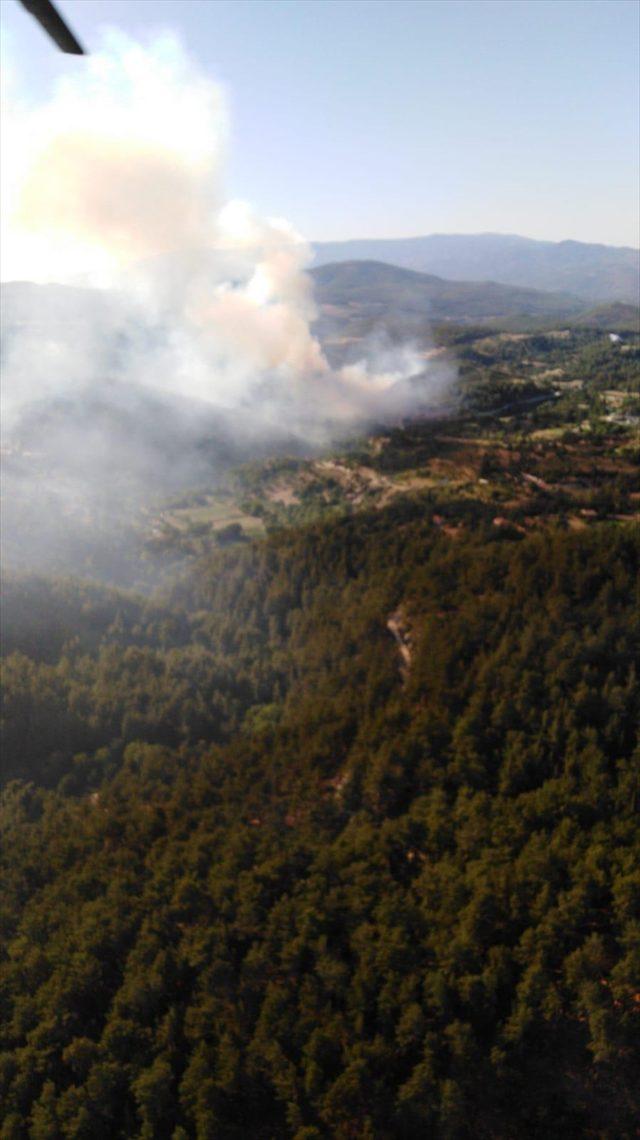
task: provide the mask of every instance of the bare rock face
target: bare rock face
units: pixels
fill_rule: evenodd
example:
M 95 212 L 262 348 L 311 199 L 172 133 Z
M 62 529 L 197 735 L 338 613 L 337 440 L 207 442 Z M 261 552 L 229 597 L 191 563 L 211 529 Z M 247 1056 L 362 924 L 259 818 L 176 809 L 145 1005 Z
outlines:
M 407 622 L 406 613 L 400 608 L 390 615 L 387 621 L 386 626 L 396 642 L 400 656 L 400 671 L 404 681 L 407 677 L 412 663 L 413 645 L 411 630 Z

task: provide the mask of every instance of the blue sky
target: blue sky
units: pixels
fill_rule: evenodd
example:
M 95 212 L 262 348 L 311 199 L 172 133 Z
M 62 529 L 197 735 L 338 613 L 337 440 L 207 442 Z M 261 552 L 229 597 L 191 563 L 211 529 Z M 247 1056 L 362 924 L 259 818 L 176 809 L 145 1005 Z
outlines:
M 236 0 L 59 0 L 59 7 L 87 47 L 99 46 L 104 26 L 115 26 L 142 40 L 167 27 L 175 32 L 204 69 L 226 86 L 232 121 L 228 190 L 251 201 L 260 213 L 285 216 L 310 239 L 401 236 L 437 232 L 510 232 L 554 240 L 567 239 L 638 245 L 639 78 L 638 71 L 639 6 L 632 0 Z M 82 61 L 57 53 L 16 0 L 2 0 L 3 47 L 20 79 L 22 91 L 35 101 L 44 97 L 57 76 L 82 66 Z

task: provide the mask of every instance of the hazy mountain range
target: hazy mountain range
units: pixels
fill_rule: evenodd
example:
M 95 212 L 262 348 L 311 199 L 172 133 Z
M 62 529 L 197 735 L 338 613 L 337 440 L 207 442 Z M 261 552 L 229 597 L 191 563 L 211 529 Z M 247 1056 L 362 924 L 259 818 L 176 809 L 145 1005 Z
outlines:
M 447 322 L 461 325 L 486 324 L 515 329 L 527 327 L 542 328 L 558 322 L 613 331 L 639 330 L 640 313 L 637 307 L 619 301 L 596 305 L 568 293 L 556 293 L 499 284 L 494 282 L 452 281 L 376 261 L 350 261 L 319 266 L 311 271 L 320 312 L 315 330 L 332 358 L 341 359 L 343 352 L 363 338 L 384 330 L 395 340 L 404 338 L 416 342 L 429 342 L 434 325 Z
M 552 242 L 501 234 L 447 235 L 437 234 L 415 238 L 358 240 L 314 243 L 317 264 L 361 260 L 375 260 L 457 281 L 490 281 L 515 286 L 570 294 L 590 302 L 622 301 L 637 305 L 640 300 L 639 253 L 636 249 L 570 241 Z

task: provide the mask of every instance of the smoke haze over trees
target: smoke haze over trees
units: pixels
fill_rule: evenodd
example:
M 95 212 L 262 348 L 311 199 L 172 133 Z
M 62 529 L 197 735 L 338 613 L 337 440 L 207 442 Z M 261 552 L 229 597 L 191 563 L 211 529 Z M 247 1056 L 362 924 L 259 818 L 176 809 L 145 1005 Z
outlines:
M 31 106 L 13 89 L 3 102 L 4 170 L 3 278 L 21 282 L 5 287 L 3 301 L 3 445 L 8 452 L 5 525 L 5 557 L 35 566 L 46 564 L 48 546 L 58 563 L 90 518 L 99 532 L 119 521 L 108 516 L 119 504 L 123 522 L 150 495 L 215 478 L 231 461 L 281 448 L 295 451 L 324 444 L 354 425 L 411 411 L 438 396 L 451 380 L 451 369 L 429 367 L 410 343 L 387 346 L 374 339 L 348 366 L 332 369 L 311 326 L 316 314 L 312 284 L 304 269 L 311 255 L 306 244 L 283 219 L 260 219 L 247 203 L 227 200 L 224 185 L 227 118 L 223 94 L 169 34 L 144 47 L 114 32 L 79 72 L 60 83 L 47 103 Z

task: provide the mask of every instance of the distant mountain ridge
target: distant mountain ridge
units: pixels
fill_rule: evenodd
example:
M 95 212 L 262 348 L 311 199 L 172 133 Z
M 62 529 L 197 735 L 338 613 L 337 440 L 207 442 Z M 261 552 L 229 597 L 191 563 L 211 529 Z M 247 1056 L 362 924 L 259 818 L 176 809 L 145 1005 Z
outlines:
M 640 252 L 636 249 L 570 241 L 554 242 L 537 240 L 519 236 L 487 233 L 464 235 L 435 234 L 421 237 L 390 239 L 364 239 L 336 242 L 318 242 L 313 245 L 317 266 L 329 263 L 360 260 L 373 260 L 424 273 L 434 274 L 452 281 L 490 281 L 508 285 L 570 294 L 593 303 L 620 301 L 632 304 L 640 303 Z

